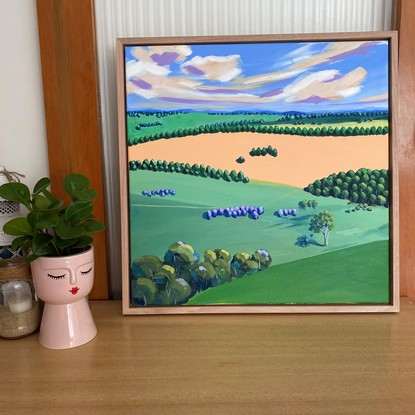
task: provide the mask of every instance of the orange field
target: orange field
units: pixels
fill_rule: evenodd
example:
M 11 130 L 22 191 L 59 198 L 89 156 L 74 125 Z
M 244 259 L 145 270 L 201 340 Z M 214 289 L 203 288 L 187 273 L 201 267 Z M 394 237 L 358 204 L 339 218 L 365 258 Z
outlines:
M 254 133 L 217 133 L 155 141 L 137 145 L 129 148 L 129 160 L 158 159 L 192 164 L 196 163 L 208 165 L 217 169 L 242 171 L 251 179 L 304 187 L 315 180 L 340 171 L 357 170 L 363 167 L 373 169 L 388 169 L 388 135 L 337 137 L 308 137 L 288 135 L 269 135 Z M 270 145 L 278 149 L 278 157 L 267 156 L 251 157 L 248 152 L 255 147 L 266 147 Z M 235 161 L 239 156 L 243 156 L 246 161 L 242 165 Z

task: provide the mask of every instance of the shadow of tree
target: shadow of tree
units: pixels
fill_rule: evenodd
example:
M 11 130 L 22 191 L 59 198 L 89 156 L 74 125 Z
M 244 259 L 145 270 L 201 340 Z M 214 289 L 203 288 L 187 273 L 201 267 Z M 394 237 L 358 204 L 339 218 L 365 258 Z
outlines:
M 313 245 L 322 247 L 325 245 L 315 240 L 313 234 L 309 235 L 311 236 L 306 235 L 302 235 L 298 237 L 297 236 L 297 240 L 294 245 L 295 245 L 301 248 L 305 248 L 311 245 Z

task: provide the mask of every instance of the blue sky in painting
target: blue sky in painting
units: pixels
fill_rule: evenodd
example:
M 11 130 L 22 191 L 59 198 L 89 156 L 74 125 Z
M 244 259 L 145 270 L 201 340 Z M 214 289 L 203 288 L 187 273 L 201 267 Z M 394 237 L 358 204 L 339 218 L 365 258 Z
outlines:
M 293 111 L 312 112 L 343 111 L 388 108 L 388 43 L 384 41 L 343 41 L 332 42 L 225 44 L 181 45 L 160 45 L 125 47 L 127 109 L 175 110 L 186 109 L 202 111 L 273 111 L 278 112 Z

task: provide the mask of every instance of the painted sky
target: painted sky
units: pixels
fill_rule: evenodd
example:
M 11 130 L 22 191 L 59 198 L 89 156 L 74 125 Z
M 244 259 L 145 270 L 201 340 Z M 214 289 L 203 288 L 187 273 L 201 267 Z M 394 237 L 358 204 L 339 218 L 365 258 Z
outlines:
M 388 108 L 388 43 L 384 41 L 360 41 L 342 42 L 311 42 L 232 44 L 168 45 L 125 47 L 127 110 L 147 109 L 162 110 L 190 109 L 204 111 L 235 111 L 239 110 L 283 112 L 287 111 L 326 112 Z

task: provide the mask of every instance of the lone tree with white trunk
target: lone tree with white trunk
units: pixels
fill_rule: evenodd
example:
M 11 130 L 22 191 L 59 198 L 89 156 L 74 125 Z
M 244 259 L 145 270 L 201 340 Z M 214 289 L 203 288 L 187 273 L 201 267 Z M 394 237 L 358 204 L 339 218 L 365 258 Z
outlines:
M 326 210 L 317 214 L 310 220 L 309 231 L 316 233 L 322 233 L 324 240 L 324 246 L 328 246 L 329 233 L 334 227 L 334 222 L 333 213 Z

